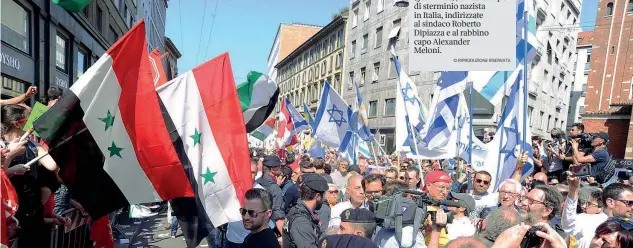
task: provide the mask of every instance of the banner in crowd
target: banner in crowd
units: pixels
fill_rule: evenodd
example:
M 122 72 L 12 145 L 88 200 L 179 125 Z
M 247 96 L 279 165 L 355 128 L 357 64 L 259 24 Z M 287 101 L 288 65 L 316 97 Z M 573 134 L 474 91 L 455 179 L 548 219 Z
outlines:
M 237 90 L 244 120 L 246 124 L 246 131 L 249 133 L 253 131 L 261 125 L 268 118 L 275 108 L 279 94 L 279 89 L 276 82 L 275 82 L 268 76 L 258 72 L 250 71 L 247 76 L 247 81 L 237 86 Z

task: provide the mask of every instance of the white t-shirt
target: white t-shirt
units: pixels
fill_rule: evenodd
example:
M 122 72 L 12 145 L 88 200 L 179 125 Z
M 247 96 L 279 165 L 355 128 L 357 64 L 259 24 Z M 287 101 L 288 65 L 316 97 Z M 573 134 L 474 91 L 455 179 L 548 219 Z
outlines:
M 332 227 L 339 226 L 341 221 L 340 215 L 346 210 L 352 208 L 354 208 L 353 207 L 352 203 L 348 200 L 347 201 L 341 202 L 332 207 L 331 210 L 330 220 L 328 224 L 328 227 Z M 364 203 L 361 207 L 367 209 L 367 207 Z
M 449 237 L 449 240 L 453 240 L 458 238 L 461 237 L 466 237 L 474 235 L 476 231 L 476 229 L 468 217 L 464 217 L 460 218 L 455 218 L 451 224 L 447 224 L 446 228 L 448 237 Z
M 424 234 L 418 230 L 414 245 L 412 247 L 413 235 L 413 226 L 405 226 L 402 230 L 402 244 L 400 245 L 397 240 L 395 234 L 395 229 L 380 229 L 376 234 L 373 241 L 378 247 L 385 248 L 398 248 L 403 247 L 422 248 L 426 248 Z

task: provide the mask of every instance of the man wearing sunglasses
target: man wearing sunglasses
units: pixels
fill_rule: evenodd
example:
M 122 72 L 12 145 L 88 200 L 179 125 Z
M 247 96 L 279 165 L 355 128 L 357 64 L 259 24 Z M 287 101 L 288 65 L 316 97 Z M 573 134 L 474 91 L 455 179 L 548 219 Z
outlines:
M 491 180 L 491 175 L 486 171 L 482 170 L 478 171 L 474 174 L 474 179 L 472 182 L 472 191 L 468 194 L 474 198 L 476 204 L 476 208 L 472 211 L 471 216 L 478 216 L 482 209 L 488 207 L 493 207 L 497 205 L 497 197 L 494 196 L 488 193 L 488 189 L 490 188 Z M 458 191 L 455 189 L 460 189 L 467 175 L 466 173 L 462 177 L 455 181 L 452 186 L 454 193 Z
M 261 177 L 255 181 L 271 194 L 273 202 L 272 205 L 272 214 L 271 218 L 276 225 L 278 230 L 282 230 L 285 213 L 283 209 L 284 207 L 284 197 L 281 189 L 277 182 L 276 178 L 282 174 L 281 167 L 281 160 L 276 156 L 265 156 L 263 162 L 264 168 L 262 177 Z
M 244 229 L 251 231 L 244 240 L 241 247 L 245 248 L 254 247 L 280 247 L 274 232 L 268 225 L 272 212 L 272 199 L 270 194 L 264 189 L 250 189 L 245 194 L 244 207 L 239 209 L 243 220 Z
M 633 187 L 623 184 L 618 183 L 614 183 L 606 187 L 603 192 L 604 210 L 607 216 L 621 219 L 630 220 L 633 215 Z

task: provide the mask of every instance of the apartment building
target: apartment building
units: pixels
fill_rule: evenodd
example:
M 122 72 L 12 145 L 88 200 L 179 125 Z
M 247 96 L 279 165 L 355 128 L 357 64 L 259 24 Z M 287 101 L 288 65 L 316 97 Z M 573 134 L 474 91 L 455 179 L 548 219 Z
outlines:
M 287 24 L 282 23 L 279 26 L 269 54 L 267 65 L 268 65 L 268 74 L 273 80 L 277 81 L 277 68 L 275 67 L 278 62 L 282 60 L 309 38 L 321 30 L 322 26 L 297 23 Z

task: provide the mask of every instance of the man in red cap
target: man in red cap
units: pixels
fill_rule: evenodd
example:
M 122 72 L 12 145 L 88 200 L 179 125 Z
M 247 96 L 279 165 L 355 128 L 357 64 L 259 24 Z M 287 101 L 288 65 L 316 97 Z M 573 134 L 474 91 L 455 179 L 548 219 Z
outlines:
M 450 193 L 451 185 L 451 179 L 449 175 L 445 172 L 441 170 L 435 170 L 426 174 L 424 182 L 425 183 L 424 190 L 433 198 L 437 200 L 445 200 Z M 439 247 L 443 247 L 449 242 L 449 237 L 446 232 L 446 228 L 441 228 L 439 240 Z M 435 215 L 446 215 L 440 207 L 441 206 L 427 206 L 427 212 L 436 212 Z M 427 246 L 429 243 L 431 238 L 430 233 L 432 232 L 426 232 L 425 239 Z

